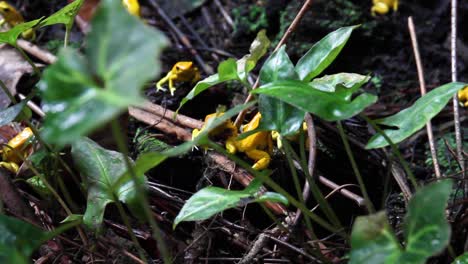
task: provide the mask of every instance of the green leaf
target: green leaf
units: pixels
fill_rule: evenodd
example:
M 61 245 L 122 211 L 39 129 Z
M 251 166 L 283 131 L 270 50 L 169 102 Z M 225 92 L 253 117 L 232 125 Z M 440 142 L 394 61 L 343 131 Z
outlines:
M 284 136 L 290 135 L 296 133 L 301 128 L 305 113 L 305 112 L 295 107 L 276 98 L 260 95 L 259 98 L 259 110 L 262 116 L 257 130 L 262 130 L 277 131 Z M 260 83 L 265 84 L 281 80 L 298 80 L 298 76 L 295 71 L 294 66 L 285 50 L 285 46 L 283 46 L 271 55 L 264 64 L 260 72 Z
M 450 226 L 447 221 L 445 212 L 446 204 L 452 189 L 453 180 L 443 180 L 443 181 L 432 183 L 419 190 L 410 201 L 408 207 L 408 212 L 406 216 L 404 230 L 406 238 L 406 246 L 405 253 L 399 259 L 399 263 L 425 263 L 426 259 L 441 252 L 447 246 L 449 242 L 451 231 Z
M 102 125 L 107 121 L 126 110 L 129 105 L 141 102 L 140 90 L 146 82 L 153 78 L 159 70 L 159 64 L 156 59 L 167 42 L 164 36 L 150 27 L 145 25 L 126 12 L 119 1 L 105 0 L 101 4 L 92 22 L 92 30 L 87 39 L 86 55 L 82 57 L 74 50 L 62 50 L 56 63 L 48 68 L 44 73 L 43 80 L 39 86 L 43 97 L 43 107 L 46 114 L 42 134 L 45 141 L 62 145 L 72 142 Z
M 339 74 L 327 75 L 320 78 L 316 78 L 309 83 L 309 85 L 319 90 L 326 92 L 335 92 L 337 86 L 343 87 L 348 89 L 343 89 L 344 92 L 345 90 L 348 94 L 350 96 L 360 88 L 361 86 L 369 81 L 370 77 L 354 73 L 337 73 Z
M 254 69 L 259 59 L 263 57 L 267 52 L 271 42 L 266 35 L 266 30 L 260 30 L 257 36 L 252 43 L 249 50 L 250 53 L 246 55 L 242 58 L 237 61 L 237 72 L 240 79 L 241 80 L 245 81 L 249 72 Z
M 371 215 L 357 217 L 353 225 L 351 239 L 350 264 L 358 264 L 365 263 L 369 264 L 388 263 L 394 263 L 401 253 L 398 241 L 396 239 L 387 221 L 387 218 L 385 212 L 381 212 Z
M 8 43 L 12 46 L 17 47 L 16 42 L 19 36 L 24 32 L 35 27 L 41 20 L 42 19 L 37 19 L 35 20 L 19 24 L 15 26 L 9 30 L 5 32 L 0 32 L 0 44 L 4 43 Z
M 192 90 L 182 99 L 177 112 L 182 108 L 182 106 L 202 92 L 211 87 L 220 83 L 227 81 L 234 80 L 238 80 L 236 61 L 231 58 L 224 61 L 219 64 L 218 69 L 218 73 L 210 76 L 198 82 Z
M 28 100 L 24 100 L 17 104 L 0 111 L 0 126 L 2 126 L 8 124 L 14 120 L 22 111 L 26 104 L 29 99 Z
M 181 221 L 199 221 L 207 219 L 216 214 L 228 209 L 247 204 L 256 201 L 266 201 L 285 202 L 287 205 L 287 199 L 279 194 L 266 193 L 257 197 L 257 193 L 261 186 L 261 182 L 254 180 L 243 191 L 234 191 L 212 186 L 204 188 L 196 193 L 188 200 L 186 202 L 174 221 L 173 228 L 175 228 Z
M 467 252 L 462 255 L 456 258 L 452 263 L 453 264 L 468 264 L 468 252 Z
M 84 224 L 91 228 L 96 229 L 101 225 L 103 218 L 105 208 L 109 203 L 121 201 L 127 204 L 134 214 L 140 215 L 139 211 L 141 202 L 137 198 L 136 187 L 134 181 L 130 178 L 124 181 L 119 181 L 119 178 L 126 172 L 125 159 L 121 153 L 105 149 L 101 147 L 93 141 L 87 138 L 83 138 L 75 141 L 72 145 L 71 153 L 75 164 L 82 175 L 87 178 L 88 186 L 87 207 L 83 218 Z M 144 175 L 138 173 L 139 184 L 146 184 L 146 179 Z M 121 184 L 115 185 L 116 181 Z
M 384 212 L 357 218 L 352 230 L 351 241 L 352 249 L 350 255 L 350 264 L 364 263 L 375 264 L 383 263 L 388 264 L 420 264 L 425 263 L 428 258 L 439 253 L 448 245 L 450 236 L 450 226 L 447 221 L 445 215 L 445 207 L 452 188 L 452 180 L 444 180 L 427 185 L 418 191 L 409 202 L 408 212 L 405 218 L 404 226 L 406 241 L 404 250 L 400 248 L 399 243 L 390 229 Z
M 317 76 L 331 64 L 339 54 L 351 35 L 352 31 L 359 26 L 351 26 L 347 27 L 344 27 L 330 33 L 318 42 L 300 59 L 296 65 L 296 70 L 301 80 L 309 81 L 313 78 Z
M 74 21 L 74 19 L 84 1 L 85 0 L 74 0 L 74 1 L 61 9 L 55 13 L 44 19 L 39 25 L 39 27 L 43 27 L 58 24 L 65 24 L 68 28 L 69 26 L 70 28 Z
M 463 83 L 453 82 L 439 87 L 431 91 L 416 101 L 412 106 L 401 111 L 394 115 L 382 119 L 376 120 L 376 123 L 392 127 L 384 130 L 385 134 L 391 139 L 393 143 L 398 143 L 409 137 L 416 132 L 425 126 L 425 124 L 441 111 L 456 92 L 468 84 Z M 390 145 L 381 134 L 376 134 L 371 138 L 366 146 L 366 149 L 380 148 Z
M 12 217 L 5 216 L 0 214 L 0 263 L 30 263 L 30 255 L 42 244 L 53 237 L 53 234 L 44 231 L 30 224 Z
M 279 81 L 266 84 L 255 90 L 251 91 L 251 93 L 265 94 L 265 95 L 272 96 L 290 104 L 304 111 L 310 112 L 328 121 L 335 121 L 347 119 L 359 113 L 372 104 L 376 102 L 377 98 L 376 96 L 366 93 L 361 94 L 352 100 L 348 96 L 348 92 L 342 87 L 338 86 L 335 93 L 324 92 L 316 89 L 301 81 Z

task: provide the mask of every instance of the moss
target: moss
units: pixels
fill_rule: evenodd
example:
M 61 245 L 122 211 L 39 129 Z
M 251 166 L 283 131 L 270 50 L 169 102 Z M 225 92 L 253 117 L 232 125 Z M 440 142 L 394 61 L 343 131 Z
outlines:
M 254 5 L 247 5 L 243 6 L 237 7 L 232 10 L 232 14 L 234 18 L 234 34 L 238 34 L 243 33 L 249 34 L 258 32 L 261 29 L 268 27 L 268 22 L 267 18 L 266 9 L 264 6 Z

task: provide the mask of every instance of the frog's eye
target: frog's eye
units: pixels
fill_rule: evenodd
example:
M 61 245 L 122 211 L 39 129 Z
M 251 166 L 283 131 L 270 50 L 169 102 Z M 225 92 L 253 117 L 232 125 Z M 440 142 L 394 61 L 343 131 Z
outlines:
M 10 9 L 9 7 L 5 7 L 1 9 L 3 10 L 2 11 L 7 13 L 11 10 Z

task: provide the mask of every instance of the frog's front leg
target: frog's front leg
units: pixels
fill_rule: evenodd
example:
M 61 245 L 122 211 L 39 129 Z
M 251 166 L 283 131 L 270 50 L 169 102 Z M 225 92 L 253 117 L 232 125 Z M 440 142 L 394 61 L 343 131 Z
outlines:
M 5 19 L 1 19 L 0 22 L 0 26 L 2 26 L 6 23 Z
M 271 159 L 270 155 L 266 152 L 261 150 L 254 149 L 252 150 L 246 151 L 246 155 L 253 160 L 257 162 L 251 167 L 256 170 L 261 170 L 267 168 L 271 160 Z
M 235 154 L 237 152 L 236 141 L 236 137 L 232 137 L 228 138 L 225 144 L 225 147 L 227 151 L 231 154 Z
M 163 90 L 161 91 L 166 91 L 166 89 L 161 86 L 168 81 L 169 79 L 170 81 L 171 72 L 169 72 L 166 76 L 159 80 L 156 84 L 157 91 Z
M 173 95 L 174 97 L 174 93 L 176 89 L 174 86 L 174 82 L 173 78 L 170 77 L 169 80 L 169 89 L 172 97 Z

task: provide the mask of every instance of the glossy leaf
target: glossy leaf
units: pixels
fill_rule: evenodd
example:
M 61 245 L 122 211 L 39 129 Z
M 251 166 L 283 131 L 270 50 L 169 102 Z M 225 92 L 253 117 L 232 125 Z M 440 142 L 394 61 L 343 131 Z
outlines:
M 304 111 L 297 108 L 276 98 L 263 95 L 259 95 L 259 110 L 262 115 L 258 129 L 259 130 L 277 131 L 284 136 L 290 135 L 296 133 L 301 128 L 305 113 Z M 298 76 L 290 59 L 285 50 L 285 46 L 283 46 L 271 55 L 264 64 L 260 72 L 260 83 L 265 84 L 281 80 L 297 80 Z
M 300 59 L 296 65 L 296 70 L 301 80 L 309 81 L 313 78 L 317 76 L 331 64 L 339 54 L 351 35 L 352 31 L 358 26 L 351 26 L 347 27 L 344 27 L 330 33 L 318 42 Z
M 88 184 L 87 207 L 83 218 L 84 224 L 91 228 L 97 229 L 101 225 L 106 206 L 110 203 L 120 201 L 127 204 L 134 214 L 140 215 L 140 203 L 134 182 L 130 177 L 124 181 L 119 181 L 119 179 L 126 171 L 126 167 L 124 157 L 121 153 L 105 149 L 101 147 L 93 141 L 87 138 L 83 138 L 75 141 L 72 145 L 71 153 L 75 164 L 80 172 L 87 180 Z M 146 180 L 144 175 L 138 173 L 139 184 L 145 184 Z M 121 184 L 114 185 L 118 180 Z
M 287 199 L 279 194 L 266 193 L 262 195 L 257 194 L 261 186 L 261 182 L 259 180 L 255 180 L 242 191 L 234 191 L 212 186 L 204 188 L 196 193 L 188 200 L 186 202 L 174 221 L 173 227 L 175 228 L 181 221 L 198 221 L 205 220 L 216 214 L 228 209 L 247 204 L 256 201 L 266 201 L 285 202 L 287 205 Z
M 42 93 L 44 110 L 47 114 L 44 122 L 43 137 L 47 142 L 54 143 L 61 145 L 72 142 L 81 136 L 89 133 L 126 109 L 129 105 L 141 102 L 140 90 L 146 82 L 153 78 L 159 70 L 159 64 L 156 59 L 162 48 L 167 42 L 162 34 L 147 26 L 124 10 L 120 1 L 106 0 L 101 3 L 92 23 L 92 30 L 88 37 L 86 54 L 83 58 L 74 50 L 63 50 L 60 54 L 57 62 L 44 72 L 43 80 L 39 86 Z
M 65 24 L 68 28 L 69 26 L 70 28 L 74 21 L 74 19 L 84 1 L 85 0 L 75 0 L 55 13 L 49 16 L 42 21 L 39 25 L 39 27 L 43 27 L 58 24 Z
M 250 47 L 249 51 L 250 53 L 246 55 L 242 58 L 237 61 L 237 69 L 238 75 L 240 79 L 245 81 L 249 72 L 254 69 L 259 59 L 261 59 L 267 52 L 271 42 L 267 37 L 265 30 L 261 30 L 257 35 Z
M 399 258 L 398 263 L 425 263 L 426 259 L 441 252 L 448 245 L 451 233 L 451 229 L 446 219 L 445 209 L 448 198 L 452 189 L 453 180 L 444 180 L 439 182 L 433 183 L 426 186 L 416 193 L 410 201 L 408 207 L 408 212 L 405 219 L 404 231 L 406 238 L 406 246 L 405 253 Z
M 446 84 L 431 91 L 416 101 L 412 106 L 401 111 L 394 115 L 382 119 L 376 120 L 376 123 L 383 125 L 393 127 L 384 130 L 385 134 L 391 139 L 393 143 L 398 143 L 409 137 L 416 132 L 425 126 L 425 124 L 441 111 L 456 92 L 468 84 L 455 82 Z M 380 148 L 390 145 L 381 134 L 376 134 L 371 138 L 366 146 L 367 149 Z
M 30 262 L 30 255 L 42 244 L 54 236 L 50 233 L 46 232 L 30 224 L 12 217 L 7 216 L 0 214 L 0 263 L 17 263 L 21 264 Z
M 357 217 L 353 225 L 351 239 L 350 264 L 357 264 L 366 263 L 370 264 L 387 263 L 395 263 L 396 259 L 400 256 L 401 252 L 398 241 L 396 239 L 387 221 L 387 217 L 384 211 L 371 215 Z
M 19 24 L 15 26 L 9 30 L 5 32 L 0 32 L 0 44 L 5 43 L 7 43 L 11 45 L 17 47 L 16 42 L 19 36 L 24 32 L 35 27 L 41 20 L 42 19 L 37 19 L 35 20 Z
M 306 83 L 299 81 L 279 81 L 266 84 L 257 89 L 252 91 L 251 93 L 255 93 L 262 94 L 274 97 L 284 101 L 304 111 L 310 112 L 328 121 L 336 121 L 349 118 L 359 113 L 372 104 L 376 102 L 377 97 L 368 93 L 364 93 L 351 100 L 348 96 L 348 91 L 339 86 L 336 88 L 336 92 L 333 93 L 325 92 L 315 89 Z
M 236 61 L 231 58 L 220 63 L 218 67 L 218 73 L 210 76 L 198 82 L 192 90 L 182 99 L 177 112 L 182 108 L 182 106 L 202 92 L 211 87 L 220 83 L 227 81 L 234 80 L 238 80 Z

